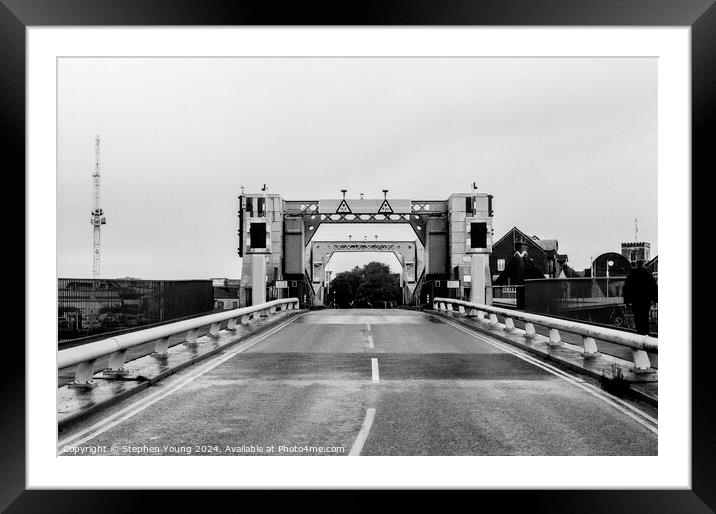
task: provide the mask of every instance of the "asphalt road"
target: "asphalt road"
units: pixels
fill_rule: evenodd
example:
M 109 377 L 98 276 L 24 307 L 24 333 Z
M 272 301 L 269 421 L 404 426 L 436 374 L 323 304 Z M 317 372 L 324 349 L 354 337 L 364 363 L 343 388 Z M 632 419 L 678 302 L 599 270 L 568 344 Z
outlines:
M 637 409 L 605 396 L 585 380 L 562 376 L 511 347 L 452 325 L 449 321 L 413 310 L 319 310 L 302 315 L 271 336 L 255 336 L 198 365 L 193 366 L 61 434 L 59 446 L 90 447 L 104 455 L 262 455 L 657 455 L 656 425 Z

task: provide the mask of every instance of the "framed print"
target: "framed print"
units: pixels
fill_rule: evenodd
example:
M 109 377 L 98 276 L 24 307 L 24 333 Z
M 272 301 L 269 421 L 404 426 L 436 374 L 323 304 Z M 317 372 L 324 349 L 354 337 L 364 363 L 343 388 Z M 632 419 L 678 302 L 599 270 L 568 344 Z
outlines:
M 248 489 L 458 489 L 517 508 L 553 512 L 711 512 L 716 508 L 713 386 L 708 377 L 713 350 L 693 327 L 705 304 L 692 301 L 692 251 L 693 217 L 692 183 L 714 165 L 707 131 L 713 124 L 716 9 L 709 0 L 673 4 L 636 1 L 611 6 L 559 1 L 360 4 L 350 16 L 330 8 L 274 11 L 260 5 L 152 1 L 134 10 L 119 4 L 3 0 L 0 6 L 4 143 L 14 170 L 26 170 L 26 346 L 8 345 L 11 365 L 2 403 L 3 479 L 0 508 L 13 513 L 139 508 L 160 489 L 199 489 L 240 495 Z

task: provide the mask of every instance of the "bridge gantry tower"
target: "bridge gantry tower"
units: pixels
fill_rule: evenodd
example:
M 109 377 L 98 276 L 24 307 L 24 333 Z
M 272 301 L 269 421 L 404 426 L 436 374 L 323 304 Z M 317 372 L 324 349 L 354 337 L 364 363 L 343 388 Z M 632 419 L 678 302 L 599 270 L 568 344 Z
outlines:
M 266 300 L 266 285 L 273 287 L 276 297 L 298 296 L 304 304 L 322 305 L 324 293 L 324 269 L 334 251 L 392 251 L 399 255 L 404 283 L 416 302 L 426 303 L 430 294 L 457 297 L 484 304 L 491 303 L 489 256 L 492 250 L 492 195 L 476 192 L 452 194 L 445 200 L 388 199 L 386 190 L 382 199 L 346 198 L 344 190 L 342 199 L 286 200 L 279 195 L 265 192 L 254 194 L 242 193 L 239 197 L 238 253 L 242 260 L 241 286 L 242 304 L 255 304 Z M 329 224 L 409 224 L 414 231 L 415 241 L 395 241 L 376 243 L 347 241 L 311 242 L 320 225 Z M 414 244 L 406 253 L 396 246 Z M 396 248 L 376 248 L 372 246 L 393 244 Z

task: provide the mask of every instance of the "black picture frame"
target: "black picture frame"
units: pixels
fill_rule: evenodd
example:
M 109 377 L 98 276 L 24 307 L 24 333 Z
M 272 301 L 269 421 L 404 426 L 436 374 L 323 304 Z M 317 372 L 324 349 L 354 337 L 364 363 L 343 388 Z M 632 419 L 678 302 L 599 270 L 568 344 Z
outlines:
M 295 2 L 280 8 L 273 2 L 209 0 L 199 2 L 188 0 L 0 0 L 0 118 L 3 127 L 2 152 L 6 172 L 21 176 L 25 166 L 25 29 L 30 26 L 145 25 L 466 25 L 645 26 L 690 26 L 692 33 L 692 189 L 715 168 L 710 134 L 714 127 L 716 84 L 716 7 L 711 0 L 625 0 L 613 3 L 590 0 L 456 0 L 448 2 L 436 0 L 373 0 L 351 3 L 329 2 Z M 716 511 L 716 399 L 711 374 L 714 352 L 710 338 L 692 338 L 692 490 L 585 490 L 475 491 L 467 501 L 476 506 L 498 501 L 502 510 L 526 509 L 549 512 L 666 512 L 699 513 Z M 13 364 L 4 366 L 0 391 L 0 464 L 0 511 L 10 512 L 123 512 L 148 510 L 148 501 L 159 500 L 166 511 L 175 506 L 189 508 L 194 499 L 179 491 L 133 491 L 25 490 L 25 352 L 20 344 L 5 344 L 3 362 Z M 221 494 L 234 497 L 236 508 L 246 508 L 253 502 L 275 498 L 273 492 L 226 491 Z M 678 250 L 683 257 L 684 279 L 691 283 L 692 248 Z M 349 501 L 338 499 L 348 510 L 363 510 L 361 497 L 352 491 Z M 707 303 L 693 303 L 692 319 L 705 319 Z M 692 211 L 692 234 L 705 234 L 698 225 L 699 219 Z M 414 491 L 407 497 L 413 502 L 424 502 L 424 492 Z M 25 311 L 25 324 L 35 320 Z M 320 503 L 335 506 L 335 502 L 325 498 Z M 25 264 L 25 276 L 33 272 Z M 211 498 L 214 505 L 224 499 Z M 453 504 L 464 499 L 452 497 Z

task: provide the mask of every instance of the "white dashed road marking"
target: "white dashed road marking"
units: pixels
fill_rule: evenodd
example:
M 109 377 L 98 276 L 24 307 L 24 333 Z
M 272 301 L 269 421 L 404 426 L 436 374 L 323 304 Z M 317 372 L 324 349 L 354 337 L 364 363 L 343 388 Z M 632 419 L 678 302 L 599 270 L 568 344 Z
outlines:
M 376 411 L 375 408 L 368 408 L 360 431 L 349 453 L 349 456 L 359 456 L 366 441 L 374 420 Z
M 366 323 L 365 325 L 364 334 L 364 339 L 366 343 L 367 348 L 371 349 L 374 348 L 374 342 L 371 333 L 371 328 L 370 324 Z
M 372 381 L 375 382 L 379 382 L 379 371 L 378 362 L 377 358 L 371 358 L 372 370 Z

